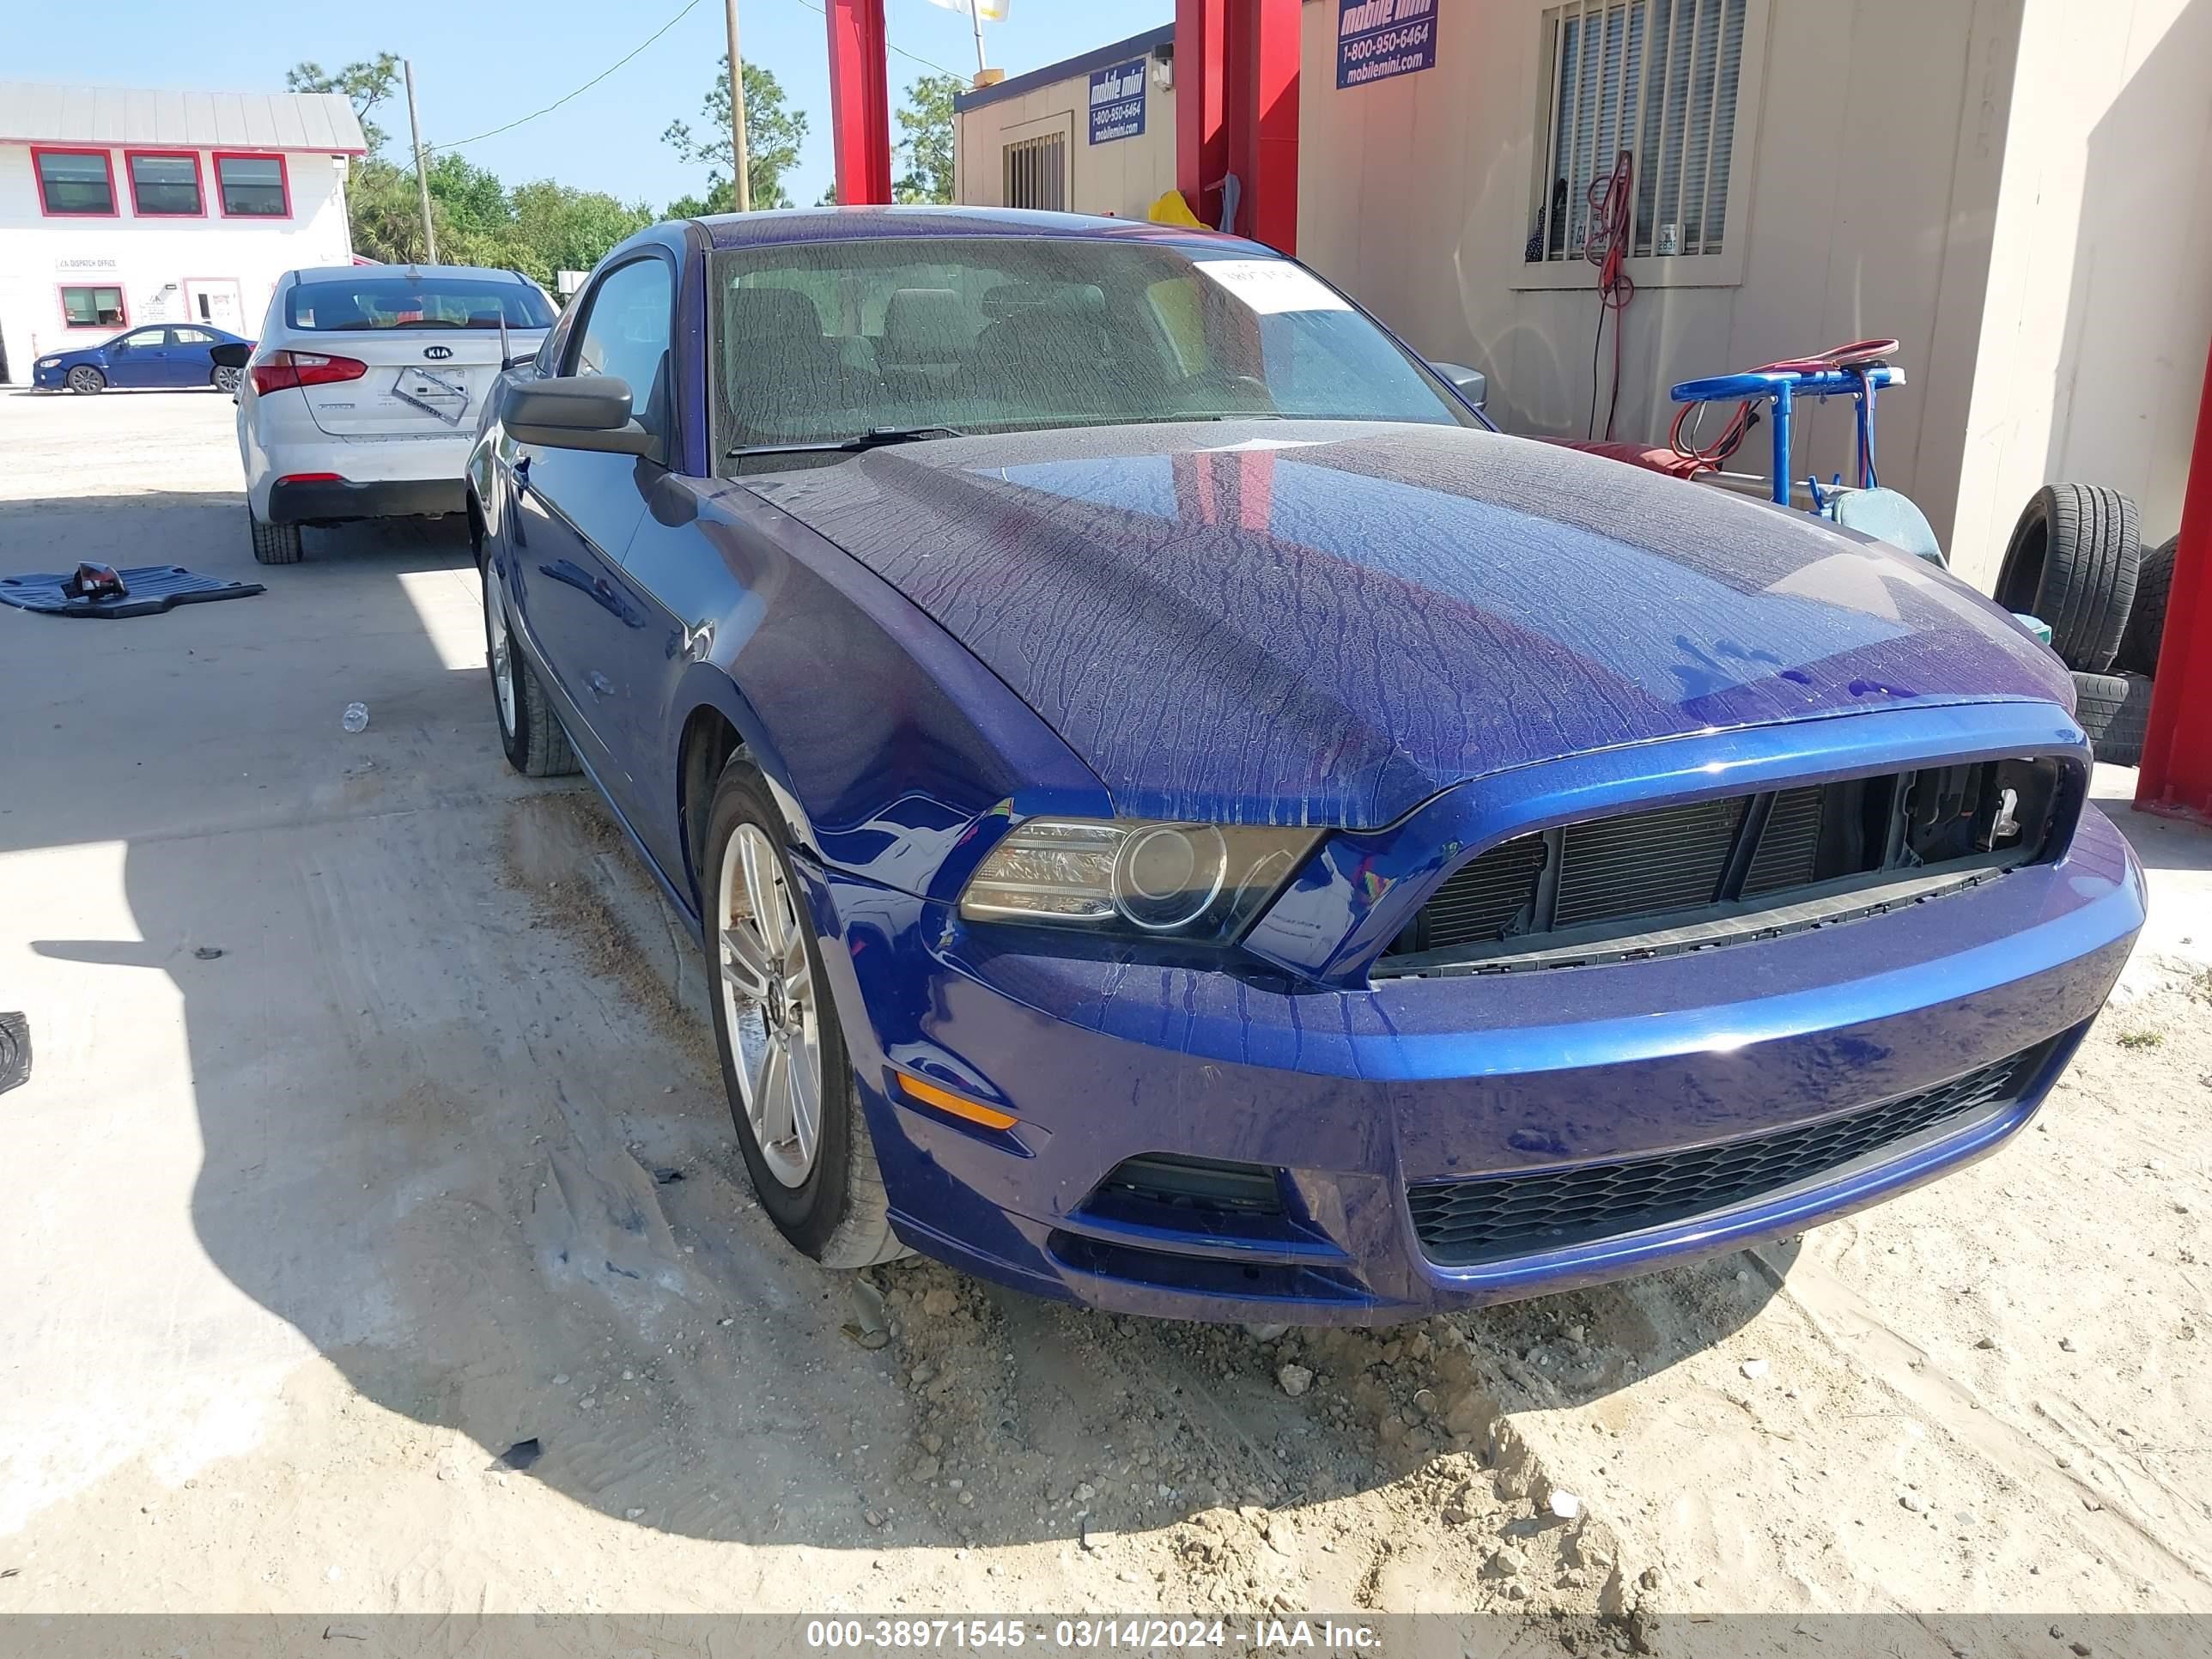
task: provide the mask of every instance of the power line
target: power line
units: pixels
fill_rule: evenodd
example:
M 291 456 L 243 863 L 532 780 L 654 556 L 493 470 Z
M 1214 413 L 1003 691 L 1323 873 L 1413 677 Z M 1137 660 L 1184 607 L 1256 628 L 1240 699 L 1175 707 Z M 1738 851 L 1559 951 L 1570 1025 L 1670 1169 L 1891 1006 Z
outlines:
M 460 140 L 421 146 L 425 154 L 458 149 L 505 133 L 548 114 L 582 94 L 629 63 L 677 25 L 701 3 L 701 0 L 689 0 L 676 14 L 635 47 L 589 80 L 542 108 L 483 132 Z M 886 41 L 887 50 L 928 69 L 965 81 L 967 77 L 938 63 Z M 823 15 L 823 7 L 815 0 L 799 0 L 801 4 Z
M 681 9 L 633 50 L 576 88 L 538 110 L 489 131 L 461 140 L 423 147 L 427 151 L 454 150 L 506 132 L 544 116 L 576 98 L 629 63 L 678 23 L 701 3 L 701 0 L 688 0 Z

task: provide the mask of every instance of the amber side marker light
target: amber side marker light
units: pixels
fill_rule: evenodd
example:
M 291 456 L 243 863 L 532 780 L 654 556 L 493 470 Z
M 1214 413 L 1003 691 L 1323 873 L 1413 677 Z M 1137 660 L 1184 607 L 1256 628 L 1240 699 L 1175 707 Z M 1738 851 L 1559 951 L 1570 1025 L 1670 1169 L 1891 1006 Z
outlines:
M 894 1073 L 900 1091 L 915 1101 L 993 1130 L 1004 1131 L 1014 1127 L 1019 1120 L 1013 1115 L 974 1101 L 903 1073 Z

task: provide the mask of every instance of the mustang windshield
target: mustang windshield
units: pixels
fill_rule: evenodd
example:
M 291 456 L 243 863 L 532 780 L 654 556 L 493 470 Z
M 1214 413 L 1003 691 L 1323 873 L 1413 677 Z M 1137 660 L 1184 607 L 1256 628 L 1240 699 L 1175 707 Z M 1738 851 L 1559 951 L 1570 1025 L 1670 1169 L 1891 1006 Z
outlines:
M 960 434 L 1194 419 L 1365 419 L 1444 424 L 1476 423 L 1424 368 L 1333 290 L 1291 261 L 1235 249 L 1095 238 L 902 237 L 799 242 L 720 252 L 711 267 L 720 447 L 737 471 L 792 465 L 793 447 L 837 455 L 873 447 L 871 434 L 951 428 Z

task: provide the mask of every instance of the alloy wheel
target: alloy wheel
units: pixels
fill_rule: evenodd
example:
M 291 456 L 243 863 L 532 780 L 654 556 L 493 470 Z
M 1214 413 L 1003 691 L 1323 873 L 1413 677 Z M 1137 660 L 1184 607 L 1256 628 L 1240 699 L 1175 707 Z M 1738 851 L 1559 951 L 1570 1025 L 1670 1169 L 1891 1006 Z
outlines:
M 241 384 L 241 373 L 240 369 L 231 367 L 217 367 L 213 372 L 213 383 L 219 392 L 235 393 Z
M 776 851 L 766 834 L 752 823 L 741 823 L 724 848 L 718 887 L 719 975 L 724 1011 L 744 1111 L 763 1162 L 778 1182 L 793 1188 L 804 1184 L 813 1170 L 820 1142 L 822 1066 L 817 995 L 804 931 Z
M 66 381 L 72 392 L 81 393 L 98 392 L 106 386 L 104 377 L 98 369 L 88 365 L 81 365 L 70 369 Z

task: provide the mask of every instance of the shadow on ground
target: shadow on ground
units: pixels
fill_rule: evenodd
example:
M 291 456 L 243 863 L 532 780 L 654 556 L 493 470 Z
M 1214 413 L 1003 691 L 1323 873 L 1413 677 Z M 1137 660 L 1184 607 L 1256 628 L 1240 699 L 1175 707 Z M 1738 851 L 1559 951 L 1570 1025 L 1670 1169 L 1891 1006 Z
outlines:
M 989 1289 L 921 1261 L 878 1272 L 890 1341 L 874 1348 L 851 1279 L 821 1273 L 786 1249 L 751 1200 L 700 1014 L 669 992 L 632 925 L 642 879 L 597 807 L 573 785 L 532 786 L 506 771 L 495 738 L 470 554 L 456 526 L 310 533 L 306 564 L 264 573 L 247 559 L 234 496 L 35 504 L 0 524 L 40 523 L 46 558 L 163 559 L 269 581 L 267 595 L 96 629 L 32 617 L 9 644 L 42 690 L 19 714 L 16 772 L 31 787 L 0 814 L 0 846 L 127 842 L 123 874 L 138 937 L 43 939 L 47 957 L 167 978 L 189 1042 L 189 1079 L 138 1079 L 196 1109 L 204 1154 L 190 1205 L 198 1243 L 228 1281 L 301 1334 L 375 1405 L 465 1435 L 489 1457 L 534 1441 L 525 1476 L 604 1514 L 687 1536 L 848 1547 L 1034 1540 L 1161 1526 L 1223 1502 L 1294 1505 L 1383 1486 L 1437 1452 L 1487 1447 L 1501 1399 L 1567 1403 L 1619 1389 L 1749 1320 L 1778 1281 L 1734 1257 L 1636 1286 L 1379 1334 L 1253 1335 L 1080 1313 Z M 356 699 L 370 706 L 369 730 L 344 734 L 339 713 Z M 1296 1398 L 1277 1379 L 1287 1364 L 1319 1373 Z

